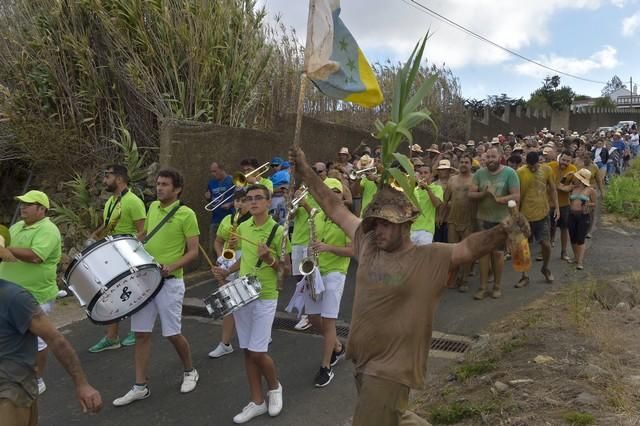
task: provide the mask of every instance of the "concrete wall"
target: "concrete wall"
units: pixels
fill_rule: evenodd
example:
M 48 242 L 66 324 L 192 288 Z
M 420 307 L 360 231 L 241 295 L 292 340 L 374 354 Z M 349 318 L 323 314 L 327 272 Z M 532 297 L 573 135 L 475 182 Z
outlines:
M 579 130 L 578 131 L 589 128 L 594 130 L 599 127 L 612 126 L 616 124 L 620 121 L 625 121 L 630 120 L 640 122 L 640 110 L 636 109 L 630 109 L 626 110 L 614 109 L 591 108 L 584 111 L 571 113 L 570 122 L 570 128 Z

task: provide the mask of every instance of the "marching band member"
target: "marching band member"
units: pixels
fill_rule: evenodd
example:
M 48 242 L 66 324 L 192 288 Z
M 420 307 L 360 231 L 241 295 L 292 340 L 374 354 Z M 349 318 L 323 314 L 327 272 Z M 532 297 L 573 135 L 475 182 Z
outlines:
M 224 268 L 230 268 L 241 256 L 241 250 L 238 249 L 238 241 L 237 237 L 231 234 L 236 232 L 238 226 L 250 218 L 245 199 L 246 193 L 244 189 L 238 189 L 234 194 L 234 208 L 236 213 L 225 216 L 219 227 L 214 244 L 215 250 L 218 257 L 217 263 Z M 233 316 L 228 315 L 223 318 L 222 325 L 222 332 L 221 341 L 215 349 L 208 353 L 209 358 L 219 358 L 233 352 L 233 348 L 231 342 L 235 326 Z M 232 260 L 224 257 L 224 249 L 235 250 L 235 256 Z M 237 273 L 233 273 L 228 276 L 225 282 L 233 281 L 237 277 Z
M 309 226 L 308 222 L 309 218 L 309 203 L 313 201 L 311 196 L 307 195 L 301 201 L 295 210 L 293 223 L 294 223 L 292 235 L 292 251 L 291 255 L 292 267 L 292 274 L 298 282 L 301 278 L 300 271 L 300 265 L 303 259 L 307 256 L 309 243 Z M 300 321 L 293 327 L 298 330 L 307 330 L 312 326 L 307 314 L 301 316 Z M 301 196 L 302 190 L 298 189 L 295 194 L 294 198 Z
M 421 213 L 411 226 L 411 239 L 414 244 L 419 245 L 426 245 L 432 243 L 435 229 L 436 213 L 437 209 L 442 203 L 444 191 L 441 186 L 434 183 L 430 183 L 431 175 L 431 167 L 427 165 L 420 165 L 417 169 L 418 185 L 415 189 L 415 194 L 421 209 Z
M 245 423 L 257 416 L 267 413 L 271 416 L 276 416 L 282 411 L 282 386 L 278 379 L 275 363 L 268 353 L 268 347 L 271 336 L 271 330 L 276 311 L 278 294 L 277 279 L 277 272 L 281 267 L 288 271 L 290 267 L 289 255 L 282 264 L 277 259 L 283 238 L 288 238 L 282 226 L 278 225 L 268 213 L 270 204 L 270 191 L 263 185 L 250 185 L 247 189 L 246 199 L 252 217 L 238 227 L 237 231 L 243 253 L 239 261 L 228 270 L 217 266 L 212 269 L 214 275 L 220 282 L 228 278 L 229 274 L 239 270 L 241 276 L 254 275 L 262 286 L 260 298 L 238 309 L 233 313 L 240 347 L 244 350 L 246 372 L 250 389 L 250 402 L 233 419 L 234 423 Z M 267 393 L 268 405 L 262 391 L 262 375 L 266 379 L 269 391 Z
M 58 228 L 46 215 L 50 205 L 47 195 L 40 191 L 33 190 L 15 198 L 20 202 L 20 215 L 22 220 L 11 226 L 9 230 L 11 238 L 10 246 L 3 248 L 0 257 L 4 260 L 0 265 L 0 278 L 17 284 L 30 292 L 36 300 L 44 314 L 49 314 L 52 310 L 58 292 L 56 270 L 61 257 L 61 236 Z M 42 394 L 46 389 L 46 384 L 42 378 L 47 358 L 47 343 L 39 336 L 37 340 L 36 371 L 38 394 Z
M 159 170 L 156 180 L 157 200 L 150 205 L 144 230 L 149 237 L 144 248 L 161 264 L 164 283 L 160 291 L 144 308 L 131 316 L 131 329 L 136 333 L 135 354 L 135 384 L 129 392 L 113 401 L 113 406 L 123 406 L 150 396 L 150 391 L 147 385 L 147 370 L 151 349 L 151 335 L 156 319 L 159 315 L 163 335 L 172 343 L 183 364 L 184 372 L 180 392 L 185 393 L 194 391 L 199 377 L 198 373 L 193 367 L 189 343 L 181 333 L 181 325 L 182 307 L 185 289 L 183 278 L 183 267 L 197 258 L 199 229 L 194 211 L 180 203 L 179 198 L 184 186 L 182 174 L 172 169 Z
M 370 202 L 371 202 L 378 190 L 378 181 L 379 177 L 375 169 L 370 172 L 366 173 L 364 177 L 356 181 L 352 184 L 351 191 L 354 197 L 362 196 L 359 214 L 361 216 Z M 357 161 L 357 170 L 361 170 L 375 166 L 375 159 L 371 158 L 369 155 L 365 154 Z
M 323 335 L 324 343 L 321 367 L 315 377 L 315 387 L 326 387 L 334 377 L 334 373 L 332 369 L 344 355 L 345 351 L 344 345 L 338 340 L 336 332 L 336 320 L 338 316 L 348 268 L 353 251 L 350 241 L 342 229 L 323 213 L 319 213 L 315 218 L 317 241 L 311 241 L 311 249 L 318 254 L 318 265 L 322 279 L 324 290 L 315 302 L 309 292 L 305 292 L 305 309 L 314 327 Z M 344 186 L 338 179 L 328 178 L 323 181 L 334 193 L 341 195 Z
M 270 193 L 273 193 L 273 184 L 271 180 L 263 176 L 248 176 L 247 179 L 247 184 L 251 185 L 258 184 L 266 186 Z M 246 175 L 257 169 L 260 165 L 256 159 L 252 158 L 253 159 L 245 159 L 241 161 L 240 165 L 242 173 Z
M 91 240 L 97 240 L 105 236 L 123 234 L 134 236 L 140 239 L 144 232 L 144 224 L 146 216 L 145 206 L 142 200 L 128 188 L 129 178 L 127 168 L 121 165 L 108 165 L 104 174 L 103 183 L 107 191 L 112 193 L 105 205 L 103 213 L 103 223 L 91 236 Z M 106 335 L 90 348 L 90 352 L 95 353 L 112 349 L 117 349 L 123 346 L 131 346 L 135 344 L 135 336 L 133 332 L 129 332 L 125 338 L 120 341 L 118 338 L 119 326 L 117 322 L 106 326 Z

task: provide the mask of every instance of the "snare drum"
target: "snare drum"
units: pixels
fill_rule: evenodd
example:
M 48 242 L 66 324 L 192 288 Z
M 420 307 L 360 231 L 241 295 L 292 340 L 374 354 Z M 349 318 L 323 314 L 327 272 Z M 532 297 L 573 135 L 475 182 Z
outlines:
M 128 235 L 113 235 L 95 242 L 78 254 L 64 273 L 64 281 L 76 297 L 92 322 L 99 324 L 109 324 L 119 321 L 136 312 L 146 305 L 161 289 L 163 281 L 160 265 L 146 251 L 140 241 Z
M 204 299 L 204 303 L 207 310 L 213 317 L 218 318 L 229 315 L 241 307 L 259 298 L 261 289 L 261 285 L 255 277 L 245 276 L 236 279 L 220 287 L 208 297 Z

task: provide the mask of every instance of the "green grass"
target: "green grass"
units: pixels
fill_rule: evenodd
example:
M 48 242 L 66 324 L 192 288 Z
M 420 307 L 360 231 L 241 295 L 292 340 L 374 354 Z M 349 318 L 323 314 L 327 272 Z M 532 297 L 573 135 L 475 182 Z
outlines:
M 615 176 L 610 182 L 607 188 L 604 201 L 605 206 L 609 212 L 620 214 L 629 219 L 636 220 L 640 220 L 640 161 L 636 160 L 628 170 L 621 176 Z
M 462 365 L 455 371 L 455 375 L 457 380 L 462 382 L 472 377 L 479 376 L 487 373 L 494 370 L 496 368 L 495 361 L 491 359 L 490 360 L 474 361 L 470 362 L 466 362 Z
M 456 402 L 449 405 L 442 405 L 432 408 L 430 412 L 430 420 L 433 425 L 448 425 L 455 424 L 465 419 L 471 418 L 479 416 L 483 413 L 487 413 L 495 411 L 495 406 L 488 403 L 476 404 L 478 403 L 462 403 Z
M 576 411 L 566 412 L 563 417 L 567 424 L 574 426 L 586 426 L 595 424 L 595 417 L 588 413 L 584 413 Z

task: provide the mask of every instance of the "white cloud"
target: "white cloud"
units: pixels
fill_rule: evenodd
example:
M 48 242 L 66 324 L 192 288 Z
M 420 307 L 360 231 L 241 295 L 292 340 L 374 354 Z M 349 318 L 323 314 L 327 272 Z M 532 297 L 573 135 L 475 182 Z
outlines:
M 562 57 L 553 54 L 540 56 L 537 61 L 550 67 L 572 74 L 580 76 L 585 75 L 597 70 L 606 70 L 614 68 L 619 64 L 617 57 L 617 50 L 611 46 L 604 46 L 602 49 L 594 53 L 589 58 Z M 532 63 L 527 62 L 515 66 L 515 71 L 519 74 L 537 78 L 542 78 L 551 73 L 553 73 Z
M 454 68 L 469 65 L 489 65 L 502 63 L 510 59 L 509 54 L 476 39 L 424 13 L 415 6 L 411 6 L 411 0 L 343 0 L 341 16 L 365 52 L 370 51 L 391 52 L 391 60 L 404 60 L 419 38 L 430 28 L 434 36 L 427 46 L 426 58 L 435 63 L 445 63 Z M 520 50 L 533 45 L 546 45 L 551 39 L 551 18 L 561 10 L 596 9 L 620 0 L 539 0 L 535 1 L 489 0 L 437 0 L 433 1 L 417 0 L 422 4 L 501 45 L 514 50 Z M 306 23 L 308 2 L 304 0 L 260 0 L 260 4 L 264 4 L 272 15 L 281 13 L 283 22 L 294 27 L 300 36 L 304 38 Z
M 622 20 L 622 34 L 628 37 L 633 36 L 640 26 L 640 10 L 634 14 Z

